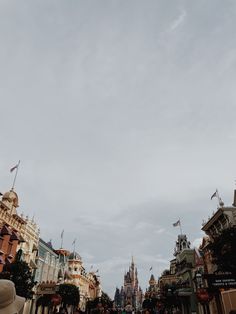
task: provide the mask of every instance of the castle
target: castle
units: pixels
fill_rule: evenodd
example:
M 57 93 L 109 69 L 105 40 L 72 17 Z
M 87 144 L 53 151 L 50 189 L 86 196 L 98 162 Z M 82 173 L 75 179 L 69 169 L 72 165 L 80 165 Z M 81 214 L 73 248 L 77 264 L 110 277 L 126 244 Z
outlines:
M 127 312 L 131 312 L 133 310 L 140 310 L 142 307 L 143 297 L 143 293 L 140 286 L 139 287 L 138 276 L 137 267 L 135 267 L 134 261 L 132 256 L 131 266 L 130 264 L 129 271 L 125 273 L 124 278 L 124 286 L 121 287 L 121 289 L 116 288 L 115 296 L 114 298 L 115 306 L 119 308 L 126 309 Z

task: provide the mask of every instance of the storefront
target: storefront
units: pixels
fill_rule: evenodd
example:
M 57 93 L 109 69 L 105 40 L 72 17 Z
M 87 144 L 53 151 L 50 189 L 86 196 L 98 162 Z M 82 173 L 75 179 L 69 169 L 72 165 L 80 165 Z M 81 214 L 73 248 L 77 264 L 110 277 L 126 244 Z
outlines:
M 231 309 L 235 309 L 236 307 L 236 274 L 228 273 L 221 273 L 219 274 L 207 274 L 203 277 L 206 279 L 208 287 L 208 291 L 212 298 L 211 303 L 210 301 L 210 306 L 216 308 L 216 313 L 223 314 L 228 314 Z

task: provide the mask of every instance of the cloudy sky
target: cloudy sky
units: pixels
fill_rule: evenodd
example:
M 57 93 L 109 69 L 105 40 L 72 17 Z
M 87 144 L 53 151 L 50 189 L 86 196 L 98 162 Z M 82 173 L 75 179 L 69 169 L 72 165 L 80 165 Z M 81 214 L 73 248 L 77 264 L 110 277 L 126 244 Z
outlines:
M 115 287 L 122 284 L 124 271 L 128 268 L 132 254 L 137 264 L 141 287 L 145 288 L 150 275 L 149 269 L 152 265 L 156 278 L 169 264 L 179 230 L 171 225 L 180 217 L 183 229 L 192 243 L 197 243 L 202 236 L 201 228 L 202 220 L 208 218 L 216 207 L 216 200 L 209 200 L 217 187 L 226 204 L 231 204 L 236 176 L 236 120 L 236 0 L 202 0 L 73 0 L 69 1 L 51 0 L 22 1 L 0 0 L 0 94 L 1 124 L 0 191 L 4 192 L 10 189 L 14 175 L 8 171 L 20 158 L 21 162 L 15 189 L 19 196 L 20 204 L 19 213 L 34 215 L 41 229 L 41 237 L 47 242 L 50 238 L 56 248 L 60 245 L 60 232 L 64 229 L 64 245 L 71 250 L 73 239 L 77 237 L 76 248 L 81 255 L 88 271 L 91 266 L 99 270 L 104 290 L 113 297 Z

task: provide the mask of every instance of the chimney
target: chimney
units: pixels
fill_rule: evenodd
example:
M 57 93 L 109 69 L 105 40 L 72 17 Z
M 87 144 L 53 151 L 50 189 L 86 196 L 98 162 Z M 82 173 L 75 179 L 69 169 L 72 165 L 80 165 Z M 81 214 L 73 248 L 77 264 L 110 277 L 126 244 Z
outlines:
M 235 207 L 236 207 L 236 190 L 234 190 L 234 200 L 232 205 Z

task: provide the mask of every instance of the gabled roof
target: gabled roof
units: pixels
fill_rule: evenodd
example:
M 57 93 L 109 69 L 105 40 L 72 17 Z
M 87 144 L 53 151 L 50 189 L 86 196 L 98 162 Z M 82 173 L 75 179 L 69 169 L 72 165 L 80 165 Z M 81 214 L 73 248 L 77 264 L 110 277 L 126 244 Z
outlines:
M 9 227 L 5 224 L 4 224 L 1 229 L 0 234 L 3 235 L 12 235 L 12 232 Z

